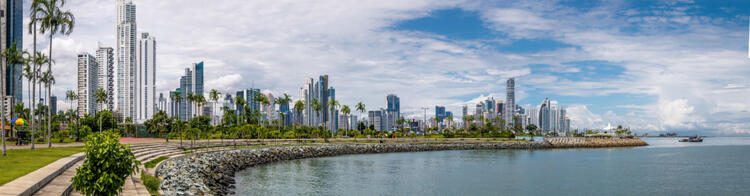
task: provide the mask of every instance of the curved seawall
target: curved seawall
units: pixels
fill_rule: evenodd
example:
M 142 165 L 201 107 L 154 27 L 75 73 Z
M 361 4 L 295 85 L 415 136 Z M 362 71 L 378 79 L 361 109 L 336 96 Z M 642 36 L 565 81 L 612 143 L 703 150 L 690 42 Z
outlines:
M 257 165 L 285 160 L 353 154 L 383 153 L 392 152 L 407 152 L 449 150 L 480 150 L 503 149 L 537 149 L 583 147 L 619 147 L 648 145 L 640 139 L 615 139 L 587 138 L 583 141 L 577 140 L 549 138 L 549 141 L 539 142 L 492 142 L 470 143 L 402 143 L 392 144 L 388 143 L 380 144 L 332 144 L 312 146 L 300 146 L 278 147 L 255 149 L 244 149 L 210 152 L 186 155 L 167 160 L 160 164 L 156 171 L 156 176 L 160 178 L 160 190 L 167 195 L 227 195 L 234 186 L 234 173 L 240 170 Z

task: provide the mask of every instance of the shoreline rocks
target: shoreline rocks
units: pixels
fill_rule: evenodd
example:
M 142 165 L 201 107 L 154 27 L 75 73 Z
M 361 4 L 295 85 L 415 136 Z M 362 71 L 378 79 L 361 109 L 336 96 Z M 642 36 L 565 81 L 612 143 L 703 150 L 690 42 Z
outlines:
M 293 146 L 252 149 L 241 149 L 190 154 L 170 159 L 159 165 L 155 172 L 160 181 L 160 190 L 166 195 L 229 195 L 234 187 L 234 173 L 240 170 L 258 165 L 286 160 L 343 155 L 348 154 L 363 154 L 397 152 L 408 152 L 454 150 L 482 150 L 505 149 L 535 149 L 568 148 L 621 147 L 648 145 L 642 139 L 569 138 L 549 138 L 545 141 L 533 142 L 508 141 L 502 142 L 458 143 L 391 143 L 369 144 L 332 144 L 308 146 Z

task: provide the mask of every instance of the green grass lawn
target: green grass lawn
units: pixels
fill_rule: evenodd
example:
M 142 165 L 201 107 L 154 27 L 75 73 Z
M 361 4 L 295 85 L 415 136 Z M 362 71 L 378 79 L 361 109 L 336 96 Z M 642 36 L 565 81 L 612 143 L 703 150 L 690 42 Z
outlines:
M 155 159 L 145 163 L 144 166 L 147 168 L 153 168 L 159 163 L 164 160 L 168 159 L 170 157 L 163 156 L 161 156 Z
M 25 175 L 49 164 L 57 160 L 71 155 L 83 151 L 83 146 L 79 146 L 75 147 L 61 147 L 49 149 L 45 148 L 35 149 L 37 150 L 21 149 L 7 150 L 7 156 L 4 157 L 0 155 L 0 185 L 3 185 L 15 179 Z

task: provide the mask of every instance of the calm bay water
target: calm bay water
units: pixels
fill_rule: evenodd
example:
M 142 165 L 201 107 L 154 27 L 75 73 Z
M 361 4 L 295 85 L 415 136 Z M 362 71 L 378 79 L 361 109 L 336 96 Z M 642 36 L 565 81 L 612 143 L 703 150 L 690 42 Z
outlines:
M 645 138 L 651 146 L 634 148 L 547 150 L 487 150 L 419 152 L 354 155 L 296 160 L 270 164 L 247 169 L 236 173 L 237 195 L 750 195 L 750 138 L 706 138 L 703 143 L 679 143 L 676 138 Z

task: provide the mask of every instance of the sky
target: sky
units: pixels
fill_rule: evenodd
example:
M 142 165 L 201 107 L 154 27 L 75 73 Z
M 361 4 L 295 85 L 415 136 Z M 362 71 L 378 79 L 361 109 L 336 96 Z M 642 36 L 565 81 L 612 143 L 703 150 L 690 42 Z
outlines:
M 659 133 L 672 132 L 709 135 L 750 135 L 750 68 L 748 12 L 750 1 L 595 1 L 591 0 L 551 1 L 376 0 L 345 1 L 337 0 L 302 1 L 283 0 L 225 1 L 183 0 L 132 0 L 137 6 L 137 32 L 148 32 L 157 39 L 157 91 L 164 93 L 177 87 L 185 68 L 196 62 L 205 61 L 206 89 L 216 89 L 226 93 L 250 87 L 260 88 L 276 95 L 287 93 L 296 100 L 306 78 L 327 74 L 340 102 L 350 106 L 362 101 L 370 109 L 384 108 L 386 95 L 392 93 L 400 97 L 402 114 L 412 118 L 423 118 L 422 107 L 428 107 L 428 118 L 437 104 L 460 116 L 463 105 L 472 106 L 488 97 L 505 100 L 505 80 L 513 76 L 516 81 L 516 102 L 520 105 L 538 105 L 547 97 L 567 108 L 572 128 L 601 128 L 610 123 L 628 126 L 637 133 Z M 66 109 L 71 105 L 63 98 L 65 91 L 76 88 L 76 55 L 82 52 L 94 53 L 98 42 L 113 47 L 115 36 L 115 0 L 88 0 L 84 1 L 68 1 L 64 8 L 69 10 L 76 16 L 76 25 L 71 36 L 56 36 L 53 40 L 54 71 L 57 80 L 52 93 L 60 96 L 57 108 Z M 40 50 L 49 51 L 49 37 L 40 35 L 37 43 Z M 24 36 L 24 48 L 32 48 L 32 35 Z

